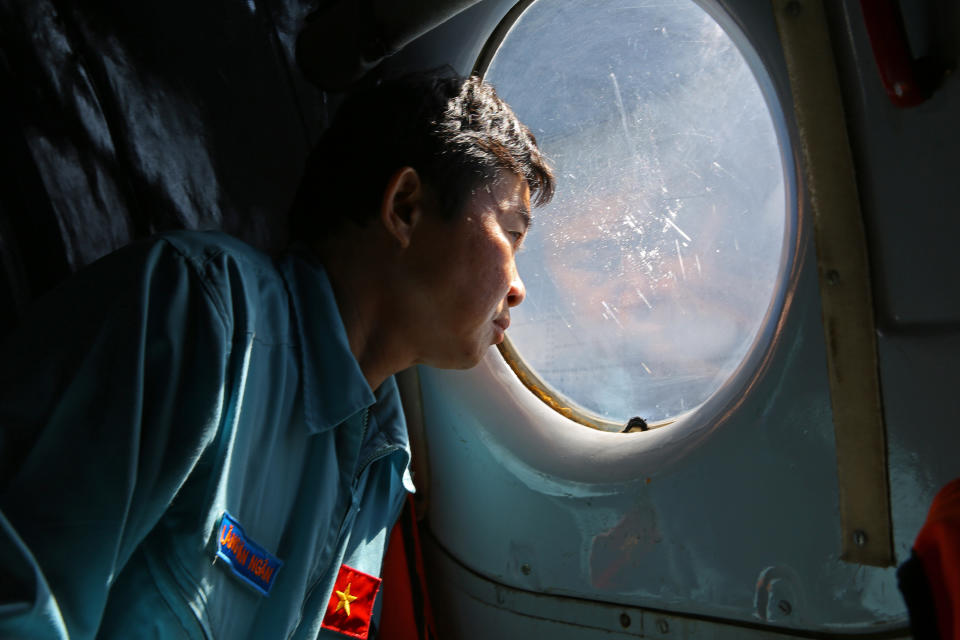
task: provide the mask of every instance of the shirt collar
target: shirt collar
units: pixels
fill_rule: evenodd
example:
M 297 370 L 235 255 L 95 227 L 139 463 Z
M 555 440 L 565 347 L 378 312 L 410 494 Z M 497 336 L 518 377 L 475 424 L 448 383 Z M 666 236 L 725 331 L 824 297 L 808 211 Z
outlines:
M 306 251 L 296 251 L 282 261 L 281 270 L 290 292 L 302 362 L 304 411 L 308 430 L 313 433 L 323 432 L 336 426 L 358 412 L 373 405 L 376 399 L 350 349 L 346 333 L 328 277 L 322 265 Z

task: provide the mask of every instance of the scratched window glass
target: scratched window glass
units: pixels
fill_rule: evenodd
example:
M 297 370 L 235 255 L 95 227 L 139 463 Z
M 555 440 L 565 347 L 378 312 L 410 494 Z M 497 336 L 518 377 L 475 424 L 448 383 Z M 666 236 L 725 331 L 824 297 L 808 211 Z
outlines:
M 783 171 L 774 124 L 757 81 L 736 44 L 709 14 L 691 1 L 538 0 L 521 15 L 498 49 L 485 75 L 534 132 L 554 166 L 559 186 L 554 200 L 538 212 L 518 262 L 527 290 L 527 302 L 515 309 L 509 335 L 514 347 L 545 385 L 603 418 L 622 422 L 635 415 L 656 422 L 698 407 L 732 375 L 749 351 L 767 317 L 781 269 L 786 218 Z

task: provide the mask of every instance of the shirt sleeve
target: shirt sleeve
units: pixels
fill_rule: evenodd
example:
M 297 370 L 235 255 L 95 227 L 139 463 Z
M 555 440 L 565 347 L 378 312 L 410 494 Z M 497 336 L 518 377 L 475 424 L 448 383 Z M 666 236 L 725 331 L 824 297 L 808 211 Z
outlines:
M 221 418 L 232 338 L 229 318 L 222 301 L 203 275 L 203 263 L 187 257 L 163 240 L 125 249 L 83 270 L 37 305 L 34 313 L 0 351 L 0 586 L 0 637 L 61 638 L 94 638 L 111 585 L 135 549 L 158 520 L 215 437 Z

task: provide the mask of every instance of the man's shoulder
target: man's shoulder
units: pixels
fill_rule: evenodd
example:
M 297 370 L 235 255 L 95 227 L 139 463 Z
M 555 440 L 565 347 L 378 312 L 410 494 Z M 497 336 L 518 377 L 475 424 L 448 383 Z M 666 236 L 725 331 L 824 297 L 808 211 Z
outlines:
M 190 262 L 200 265 L 213 261 L 225 259 L 253 269 L 270 270 L 274 268 L 273 257 L 239 239 L 221 231 L 178 230 L 161 233 L 150 238 L 147 242 L 152 245 L 167 245 Z
M 220 231 L 175 231 L 157 235 L 150 241 L 163 260 L 176 260 L 193 273 L 204 290 L 231 323 L 240 322 L 248 331 L 255 331 L 261 341 L 288 341 L 289 286 L 282 266 L 284 259 L 278 259 L 234 237 Z
M 155 257 L 159 262 L 169 264 L 173 261 L 190 270 L 208 287 L 232 296 L 239 294 L 257 296 L 260 292 L 272 294 L 285 289 L 283 276 L 277 259 L 237 238 L 219 231 L 203 231 L 181 230 L 158 234 L 146 240 L 148 262 L 152 262 Z

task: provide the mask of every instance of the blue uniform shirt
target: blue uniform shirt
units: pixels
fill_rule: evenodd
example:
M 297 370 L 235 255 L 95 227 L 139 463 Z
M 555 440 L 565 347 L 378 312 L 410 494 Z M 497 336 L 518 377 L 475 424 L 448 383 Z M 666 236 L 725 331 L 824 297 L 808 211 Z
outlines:
M 378 576 L 388 536 L 410 484 L 408 439 L 393 378 L 372 393 L 351 351 L 324 268 L 304 254 L 274 260 L 220 233 L 178 232 L 128 247 L 84 269 L 37 305 L 36 311 L 0 354 L 0 638 L 307 638 L 335 636 L 320 626 L 341 564 Z M 235 575 L 217 554 L 218 528 L 226 511 L 240 524 L 248 539 L 282 562 L 266 596 Z

